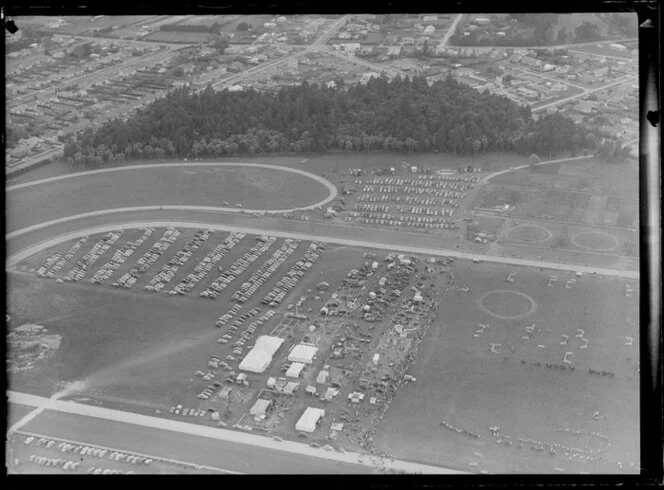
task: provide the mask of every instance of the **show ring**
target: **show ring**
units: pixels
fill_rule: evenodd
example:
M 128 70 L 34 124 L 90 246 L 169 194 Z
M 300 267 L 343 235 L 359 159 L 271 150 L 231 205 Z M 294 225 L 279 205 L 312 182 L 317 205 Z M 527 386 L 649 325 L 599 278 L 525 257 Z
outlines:
M 619 244 L 618 240 L 613 235 L 599 231 L 585 231 L 577 234 L 572 237 L 571 240 L 573 244 L 583 249 L 604 252 L 612 251 L 618 248 Z
M 525 318 L 533 314 L 537 308 L 537 303 L 529 296 L 521 292 L 510 290 L 495 290 L 486 293 L 479 298 L 478 303 L 481 309 L 491 316 L 501 319 L 508 320 L 517 320 Z
M 539 243 L 547 241 L 553 236 L 551 231 L 542 226 L 534 224 L 520 224 L 510 229 L 506 233 L 507 237 L 515 241 L 530 243 Z

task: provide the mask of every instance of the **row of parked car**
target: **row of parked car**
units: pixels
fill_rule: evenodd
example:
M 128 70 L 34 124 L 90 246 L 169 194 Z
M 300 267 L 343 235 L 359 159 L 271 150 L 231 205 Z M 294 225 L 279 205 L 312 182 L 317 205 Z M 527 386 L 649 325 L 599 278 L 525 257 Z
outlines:
M 212 232 L 212 230 L 207 230 L 199 229 L 191 239 L 187 241 L 184 245 L 162 268 L 158 273 L 153 276 L 145 288 L 149 287 L 156 290 L 161 290 L 170 282 L 179 270 L 207 240 Z M 184 290 L 177 287 L 169 293 L 185 295 Z
M 297 283 L 308 271 L 320 256 L 324 247 L 322 244 L 318 244 L 312 243 L 301 259 L 291 267 L 289 271 L 278 281 L 274 287 L 266 296 L 261 303 L 274 307 L 281 303 L 286 296 Z
M 299 241 L 290 239 L 286 239 L 281 248 L 273 253 L 273 255 L 260 266 L 244 284 L 233 294 L 232 298 L 240 303 L 246 302 L 272 275 L 276 270 L 279 267 L 292 255 L 299 245 Z
M 271 310 L 266 313 L 250 324 L 246 331 L 242 333 L 241 343 L 236 342 L 233 352 L 234 355 L 241 355 L 243 346 L 249 338 L 249 334 L 253 334 L 256 329 L 272 317 L 274 313 Z M 257 308 L 254 309 L 243 315 L 231 325 L 227 331 L 218 339 L 218 343 L 227 344 L 237 333 L 241 324 L 255 316 L 261 311 Z
M 247 234 L 234 232 L 225 238 L 223 242 L 217 245 L 202 261 L 198 262 L 194 270 L 178 283 L 178 285 L 172 290 L 168 292 L 173 295 L 173 291 L 184 291 L 184 294 L 188 293 L 195 285 L 208 275 L 221 259 L 237 245 Z
M 208 286 L 199 296 L 212 299 L 217 297 L 234 280 L 245 271 L 254 262 L 271 247 L 276 240 L 276 237 L 270 237 L 263 235 L 255 238 L 259 242 L 255 245 L 240 258 L 236 260 L 233 264 Z
M 243 354 L 243 350 L 251 339 L 255 333 L 255 330 L 271 319 L 276 313 L 274 310 L 268 310 L 267 312 L 248 325 L 248 327 L 240 334 L 240 338 L 233 343 L 233 355 L 239 356 Z
M 130 270 L 112 284 L 115 287 L 131 288 L 142 274 L 146 272 L 170 247 L 177 239 L 181 235 L 181 231 L 169 226 L 165 231 L 161 238 L 156 242 L 152 246 L 149 250 L 144 253 L 130 269 Z
M 63 256 L 58 253 L 55 253 L 46 260 L 44 265 L 37 270 L 36 274 L 40 277 L 47 277 L 54 278 L 56 273 L 69 261 L 71 261 L 83 244 L 87 242 L 88 236 L 82 237 L 73 244 Z
M 110 261 L 103 265 L 93 276 L 89 281 L 95 284 L 101 284 L 111 277 L 113 274 L 135 251 L 139 247 L 153 234 L 154 230 L 153 228 L 141 228 L 142 234 L 135 242 L 128 241 L 127 243 L 115 251 Z
M 82 279 L 90 268 L 103 256 L 120 237 L 124 231 L 112 231 L 108 233 L 97 242 L 88 253 L 86 253 L 64 277 L 64 281 L 78 281 Z
M 234 305 L 228 312 L 220 316 L 217 320 L 215 324 L 219 328 L 225 326 L 241 309 L 241 305 Z
M 153 459 L 121 451 L 115 451 L 103 448 L 65 442 L 56 443 L 56 441 L 48 438 L 43 437 L 38 439 L 33 436 L 28 436 L 24 442 L 27 445 L 34 445 L 38 447 L 44 447 L 48 449 L 55 448 L 61 452 L 96 458 L 106 458 L 113 461 L 123 462 L 134 465 L 144 465 L 148 466 L 152 464 Z M 80 461 L 73 461 L 60 458 L 53 458 L 38 456 L 33 454 L 29 457 L 30 462 L 34 462 L 41 465 L 50 466 L 60 466 L 66 470 L 76 470 L 80 465 Z M 99 474 L 105 470 L 101 469 L 100 473 L 94 473 Z M 83 457 L 79 459 L 83 462 Z M 89 473 L 94 472 L 89 469 Z
M 70 471 L 74 471 L 80 466 L 80 462 L 78 462 L 62 458 L 53 458 L 42 456 L 38 456 L 34 454 L 29 456 L 28 461 L 36 464 L 40 466 L 51 467 L 59 467 L 65 470 Z

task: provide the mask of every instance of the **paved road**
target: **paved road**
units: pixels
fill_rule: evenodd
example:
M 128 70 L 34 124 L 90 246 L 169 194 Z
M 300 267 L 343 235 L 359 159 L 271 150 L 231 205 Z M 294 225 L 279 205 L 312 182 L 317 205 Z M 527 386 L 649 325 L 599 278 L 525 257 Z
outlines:
M 22 159 L 6 168 L 6 176 L 9 177 L 15 173 L 38 163 L 45 159 L 52 157 L 61 156 L 63 153 L 64 144 L 50 150 L 28 157 Z
M 630 76 L 624 79 L 624 77 L 617 81 L 612 82 L 603 86 L 591 89 L 584 89 L 583 93 L 571 96 L 538 106 L 537 108 L 532 109 L 532 112 L 538 112 L 552 106 L 562 105 L 570 101 L 588 96 L 598 92 L 629 83 L 634 83 L 637 78 Z M 574 86 L 577 88 L 582 88 L 579 86 Z
M 615 39 L 600 41 L 596 41 L 580 43 L 575 43 L 551 45 L 539 45 L 517 46 L 463 46 L 451 45 L 452 47 L 464 49 L 478 50 L 478 52 L 485 51 L 489 51 L 493 49 L 499 49 L 503 50 L 510 49 L 545 49 L 549 50 L 562 49 L 572 49 L 577 47 L 593 46 L 599 44 L 603 45 L 606 44 L 631 42 L 632 41 L 638 41 L 638 38 L 628 38 L 624 39 Z
M 332 49 L 326 49 L 325 51 L 329 54 L 349 62 L 360 65 L 377 70 L 383 72 L 387 72 L 392 73 L 396 75 L 401 75 L 405 76 L 409 75 L 405 72 L 389 66 L 371 62 L 357 57 L 353 55 L 348 54 Z
M 521 266 L 587 273 L 596 273 L 606 276 L 632 278 L 639 278 L 639 272 L 506 257 L 492 256 L 440 249 L 440 237 L 360 228 L 333 224 L 253 218 L 245 215 L 229 214 L 207 210 L 197 210 L 192 207 L 182 209 L 178 206 L 147 206 L 145 207 L 96 211 L 41 224 L 28 229 L 15 231 L 6 236 L 8 254 L 7 267 L 12 266 L 38 251 L 78 237 L 125 227 L 151 226 L 160 227 L 171 225 L 178 227 L 205 227 L 221 230 L 258 234 L 268 233 L 277 237 L 321 241 L 355 247 L 377 249 L 440 257 L 448 257 Z M 56 229 L 63 234 L 53 238 Z
M 320 448 L 313 448 L 303 443 L 291 441 L 277 441 L 265 436 L 190 423 L 169 419 L 136 414 L 95 406 L 60 400 L 55 401 L 41 397 L 9 391 L 9 401 L 34 406 L 42 406 L 47 403 L 50 407 L 20 430 L 56 437 L 71 439 L 90 444 L 97 444 L 114 448 L 205 465 L 242 473 L 320 474 L 324 473 L 341 474 L 374 473 L 378 467 L 388 465 L 394 468 L 414 472 L 441 474 L 463 474 L 464 472 L 408 462 L 381 460 L 350 452 L 341 453 Z

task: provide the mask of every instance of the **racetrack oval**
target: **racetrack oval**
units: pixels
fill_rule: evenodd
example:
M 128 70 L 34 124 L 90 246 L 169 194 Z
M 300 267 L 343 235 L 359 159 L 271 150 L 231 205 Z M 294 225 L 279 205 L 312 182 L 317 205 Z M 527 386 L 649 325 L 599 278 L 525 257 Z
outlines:
M 337 188 L 323 177 L 298 169 L 263 164 L 218 162 L 210 163 L 154 164 L 111 168 L 65 175 L 11 186 L 6 188 L 7 232 L 42 222 L 86 212 L 131 206 L 162 205 L 199 206 L 216 207 L 226 211 L 241 210 L 235 206 L 238 202 L 244 211 L 286 212 L 301 209 L 310 209 L 325 205 L 337 196 Z

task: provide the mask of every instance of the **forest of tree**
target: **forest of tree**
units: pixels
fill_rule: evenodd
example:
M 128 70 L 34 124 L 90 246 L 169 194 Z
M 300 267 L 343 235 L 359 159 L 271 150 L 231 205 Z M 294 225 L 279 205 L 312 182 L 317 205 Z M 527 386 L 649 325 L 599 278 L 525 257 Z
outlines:
M 366 85 L 359 84 L 347 87 L 339 79 L 337 89 L 305 83 L 298 86 L 282 88 L 275 93 L 248 90 L 239 92 L 216 92 L 210 87 L 199 93 L 191 93 L 188 88 L 178 89 L 143 109 L 127 120 L 113 119 L 95 131 L 89 130 L 64 146 L 65 158 L 79 166 L 99 166 L 112 161 L 130 159 L 158 159 L 172 157 L 222 157 L 243 154 L 286 152 L 365 151 L 442 152 L 475 155 L 489 151 L 513 151 L 529 155 L 535 153 L 543 157 L 569 151 L 574 155 L 583 150 L 595 151 L 602 142 L 602 138 L 560 114 L 546 115 L 534 120 L 529 107 L 522 107 L 504 97 L 479 92 L 450 78 L 429 85 L 424 78 L 395 78 L 391 81 L 383 77 L 371 79 Z

